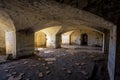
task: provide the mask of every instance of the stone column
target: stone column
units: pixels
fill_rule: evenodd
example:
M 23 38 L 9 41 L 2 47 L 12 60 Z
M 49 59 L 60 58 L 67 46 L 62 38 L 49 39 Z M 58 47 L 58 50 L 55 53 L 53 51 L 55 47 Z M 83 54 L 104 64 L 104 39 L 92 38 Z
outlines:
M 47 33 L 46 38 L 47 36 L 46 47 L 49 48 L 56 48 L 56 36 L 54 35 L 48 35 Z
M 108 63 L 108 68 L 109 76 L 110 80 L 114 80 L 115 76 L 114 77 L 115 73 L 115 67 L 116 63 L 115 65 L 116 59 L 115 61 L 116 57 L 116 26 L 113 26 L 112 30 L 111 28 L 110 31 L 110 37 L 109 46 L 109 50 Z
M 71 40 L 70 35 L 70 34 L 65 35 L 64 33 L 62 36 L 62 44 L 65 44 L 70 45 L 70 40 L 71 42 L 70 38 Z
M 57 48 L 61 47 L 61 36 L 59 35 L 54 35 L 56 34 L 52 35 L 47 35 L 46 38 L 47 36 L 47 40 L 46 44 L 47 48 Z
M 58 34 L 56 36 L 56 48 L 61 48 L 62 38 L 61 40 L 61 36 L 62 35 Z
M 16 35 L 17 49 L 17 57 L 23 57 L 31 55 L 34 53 L 34 31 L 33 33 L 32 29 L 23 29 L 25 30 L 21 30 L 17 31 Z
M 11 31 L 9 32 L 5 32 L 5 36 L 6 46 L 6 54 L 8 59 L 12 59 L 16 58 L 16 35 L 15 31 Z
M 110 31 L 108 30 L 105 31 L 104 40 L 104 53 L 107 54 L 109 53 L 109 45 L 110 35 Z
M 117 40 L 116 44 L 117 42 L 116 49 L 116 56 L 115 69 L 115 80 L 120 80 L 120 19 L 118 20 L 117 31 Z

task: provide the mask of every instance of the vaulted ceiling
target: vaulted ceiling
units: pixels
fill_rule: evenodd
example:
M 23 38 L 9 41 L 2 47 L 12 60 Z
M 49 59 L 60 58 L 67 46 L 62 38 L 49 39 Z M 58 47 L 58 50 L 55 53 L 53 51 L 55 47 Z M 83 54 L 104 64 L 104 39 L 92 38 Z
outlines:
M 110 29 L 110 27 L 114 24 L 109 24 L 109 22 L 106 22 L 103 18 L 97 17 L 100 16 L 101 16 L 110 21 L 112 21 L 111 17 L 118 16 L 120 15 L 116 13 L 119 12 L 119 10 L 115 10 L 114 12 L 107 13 L 105 12 L 104 14 L 104 11 L 109 10 L 108 4 L 109 5 L 113 5 L 109 8 L 111 9 L 111 7 L 115 8 L 114 2 L 115 4 L 115 0 L 114 1 L 106 0 L 107 1 L 99 0 L 90 0 L 92 1 L 86 0 L 11 0 L 0 0 L 0 10 L 2 10 L 9 14 L 16 28 L 16 30 L 27 29 L 32 29 L 35 31 L 49 27 L 56 26 L 62 26 L 61 32 L 63 32 L 71 30 L 85 27 L 89 27 L 97 29 L 103 32 L 106 30 L 104 29 Z M 108 16 L 115 13 L 118 15 L 110 16 Z M 106 1 L 111 2 L 111 4 L 106 2 Z M 116 21 L 117 20 L 113 21 L 115 23 Z M 87 11 L 90 11 L 88 12 L 85 12 Z M 95 6 L 98 5 L 97 7 Z M 87 10 L 85 11 L 82 10 Z M 98 11 L 101 10 L 103 11 Z M 95 13 L 93 14 L 90 13 Z M 107 15 L 108 13 L 109 15 Z M 99 15 L 97 16 L 95 15 Z M 105 16 L 106 14 L 107 16 Z

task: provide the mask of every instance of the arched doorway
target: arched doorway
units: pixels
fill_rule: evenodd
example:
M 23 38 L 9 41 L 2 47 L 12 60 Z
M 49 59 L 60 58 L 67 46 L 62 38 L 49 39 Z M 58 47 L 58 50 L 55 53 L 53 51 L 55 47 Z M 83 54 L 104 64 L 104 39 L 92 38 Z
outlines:
M 35 33 L 35 48 L 45 48 L 46 47 L 46 43 L 47 37 L 46 39 L 46 34 L 41 31 L 39 31 Z
M 88 45 L 88 36 L 85 32 L 84 34 L 81 34 L 81 45 Z

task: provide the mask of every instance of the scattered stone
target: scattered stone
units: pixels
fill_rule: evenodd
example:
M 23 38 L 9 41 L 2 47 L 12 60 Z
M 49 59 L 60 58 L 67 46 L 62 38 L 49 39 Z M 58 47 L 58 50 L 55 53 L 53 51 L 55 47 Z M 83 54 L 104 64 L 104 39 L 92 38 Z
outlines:
M 79 63 L 75 63 L 75 65 L 79 66 L 81 64 Z
M 38 58 L 38 60 L 43 60 L 40 58 Z
M 65 69 L 67 68 L 62 68 L 63 71 L 67 70 Z
M 58 57 L 60 57 L 60 55 L 55 55 Z
M 43 77 L 43 73 L 41 71 L 39 74 L 40 79 L 41 78 Z
M 86 59 L 88 57 L 84 56 L 83 59 Z
M 47 62 L 47 64 L 53 64 L 53 62 Z
M 63 54 L 64 57 L 66 54 Z
M 85 71 L 80 71 L 85 75 L 87 75 L 87 72 Z
M 5 70 L 5 72 L 8 72 L 10 70 Z
M 79 66 L 80 70 L 82 67 L 83 66 Z
M 21 80 L 22 79 L 22 75 L 20 73 L 20 75 L 16 77 L 12 76 L 9 77 L 8 80 Z
M 45 66 L 47 64 L 44 63 L 41 65 Z
M 67 73 L 69 74 L 73 73 L 69 70 L 67 70 Z
M 14 76 L 11 76 L 7 79 L 10 80 L 14 80 Z
M 45 61 L 56 61 L 56 58 L 45 58 Z
M 38 65 L 32 65 L 32 67 L 36 67 Z
M 39 66 L 39 63 L 37 63 L 36 66 Z
M 46 70 L 50 69 L 48 68 L 50 67 L 45 67 Z
M 94 55 L 90 55 L 91 59 L 92 58 L 96 57 Z
M 47 76 L 49 73 L 50 75 L 50 71 L 46 71 Z
M 83 62 L 82 64 L 81 62 L 81 66 L 85 65 L 87 64 Z
M 55 52 L 51 50 L 47 50 L 49 51 L 44 51 L 44 53 L 50 53 Z
M 8 77 L 12 76 L 12 74 L 7 74 L 7 78 Z
M 17 73 L 18 72 L 13 72 L 12 75 L 16 75 Z
M 13 60 L 14 59 L 12 53 L 11 54 L 7 54 L 7 60 Z
M 26 61 L 22 64 L 27 64 L 29 62 L 27 61 Z
M 7 68 L 9 69 L 13 69 L 15 67 L 12 66 L 10 67 Z
M 87 76 L 85 76 L 86 80 L 88 80 L 90 78 Z
M 20 73 L 20 76 L 23 76 L 24 74 L 25 73 Z

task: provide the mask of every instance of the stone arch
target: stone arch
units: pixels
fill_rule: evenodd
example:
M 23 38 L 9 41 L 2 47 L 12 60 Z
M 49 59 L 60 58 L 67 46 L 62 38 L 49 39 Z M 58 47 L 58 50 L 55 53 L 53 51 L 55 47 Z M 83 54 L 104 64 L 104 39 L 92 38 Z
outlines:
M 0 30 L 4 32 L 5 43 L 5 47 L 6 51 L 5 54 L 6 52 L 7 57 L 11 59 L 11 58 L 15 58 L 16 56 L 16 32 L 15 27 L 11 19 L 7 13 L 1 10 L 0 11 Z

